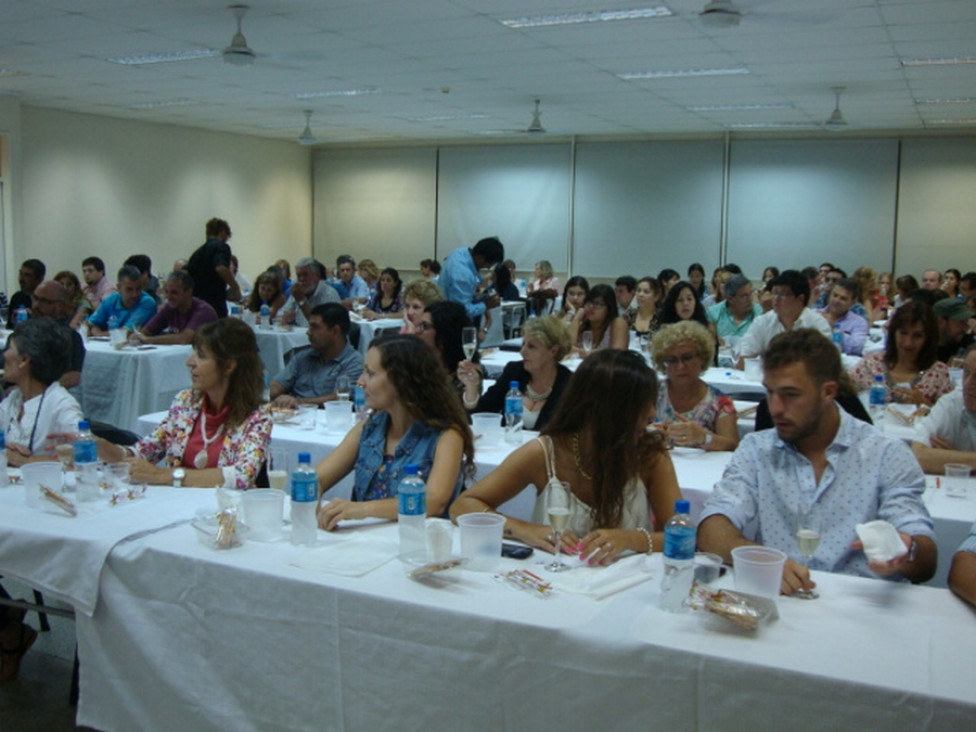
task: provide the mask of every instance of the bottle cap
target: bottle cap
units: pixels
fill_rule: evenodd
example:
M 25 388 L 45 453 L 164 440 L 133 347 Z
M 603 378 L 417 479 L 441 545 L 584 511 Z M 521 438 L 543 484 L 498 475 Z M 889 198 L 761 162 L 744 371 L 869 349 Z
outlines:
M 404 469 L 405 474 L 409 476 L 410 475 L 419 475 L 419 467 L 415 464 L 407 464 Z
M 510 389 L 518 389 L 519 387 L 519 382 L 517 381 L 511 381 L 510 384 Z
M 90 431 L 90 422 L 87 420 L 81 420 L 78 424 L 79 431 Z
M 690 511 L 690 501 L 682 499 L 675 502 L 675 514 L 688 514 Z
M 298 460 L 299 464 L 310 464 L 310 453 L 306 452 L 298 452 Z
M 883 378 L 884 378 L 882 374 L 876 374 L 874 378 L 874 381 L 878 383 L 883 382 Z

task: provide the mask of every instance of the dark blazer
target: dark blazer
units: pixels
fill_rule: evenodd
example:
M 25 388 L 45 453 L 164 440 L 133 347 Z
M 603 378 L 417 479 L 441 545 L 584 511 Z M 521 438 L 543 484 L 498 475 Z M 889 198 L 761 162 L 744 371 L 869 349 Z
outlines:
M 525 369 L 522 361 L 513 361 L 506 365 L 501 375 L 496 381 L 480 398 L 473 412 L 496 412 L 500 414 L 504 414 L 504 406 L 505 396 L 509 389 L 510 382 L 517 381 L 523 391 L 530 380 L 530 375 Z M 571 371 L 561 364 L 557 364 L 557 375 L 552 391 L 539 413 L 534 429 L 540 431 L 544 429 L 555 410 L 559 399 L 566 387 L 572 375 Z

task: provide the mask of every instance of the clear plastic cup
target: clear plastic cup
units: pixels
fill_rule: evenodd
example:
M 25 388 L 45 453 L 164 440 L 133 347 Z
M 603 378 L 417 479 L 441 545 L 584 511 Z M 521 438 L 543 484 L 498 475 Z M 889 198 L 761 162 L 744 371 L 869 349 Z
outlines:
M 28 506 L 39 507 L 43 504 L 39 486 L 43 486 L 56 493 L 62 493 L 62 468 L 60 462 L 34 462 L 25 464 L 20 468 L 25 491 L 25 499 Z
M 740 546 L 732 550 L 735 589 L 742 592 L 775 599 L 779 595 L 784 565 L 787 557 L 785 553 L 775 548 L 759 546 Z
M 497 447 L 501 444 L 503 435 L 503 429 L 501 426 L 501 416 L 497 413 L 476 413 L 471 415 L 472 421 L 472 429 L 476 442 L 476 447 L 481 448 L 492 448 Z
M 353 424 L 352 415 L 353 405 L 351 401 L 333 401 L 325 403 L 325 410 L 326 414 L 325 423 L 325 428 L 327 432 L 347 432 Z
M 968 494 L 968 484 L 972 469 L 970 465 L 958 463 L 946 463 L 944 466 L 946 490 L 946 495 L 955 498 L 966 498 Z
M 284 495 L 282 491 L 273 489 L 251 489 L 243 493 L 243 504 L 247 524 L 250 530 L 249 538 L 258 541 L 274 541 L 282 538 L 283 520 L 283 503 Z
M 494 513 L 473 513 L 459 516 L 457 520 L 460 531 L 461 556 L 469 560 L 467 568 L 476 571 L 493 571 L 501 562 L 502 539 L 505 517 Z

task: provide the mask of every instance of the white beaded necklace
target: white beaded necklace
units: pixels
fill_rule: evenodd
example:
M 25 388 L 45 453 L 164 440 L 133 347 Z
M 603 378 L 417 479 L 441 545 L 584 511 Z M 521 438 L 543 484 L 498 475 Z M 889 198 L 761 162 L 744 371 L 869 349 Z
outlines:
M 209 460 L 208 451 L 209 446 L 222 434 L 224 427 L 222 423 L 215 432 L 212 437 L 208 438 L 206 433 L 207 431 L 207 424 L 206 411 L 201 408 L 200 421 L 201 428 L 200 432 L 203 443 L 203 447 L 195 456 L 193 460 L 194 466 L 198 469 L 202 469 L 206 468 Z

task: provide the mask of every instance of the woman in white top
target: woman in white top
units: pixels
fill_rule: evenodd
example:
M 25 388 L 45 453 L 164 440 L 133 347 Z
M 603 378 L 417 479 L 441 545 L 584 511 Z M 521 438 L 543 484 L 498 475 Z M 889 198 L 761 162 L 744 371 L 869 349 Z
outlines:
M 15 386 L 0 403 L 0 426 L 6 437 L 8 465 L 19 466 L 34 456 L 44 455 L 46 459 L 54 459 L 53 445 L 48 440 L 48 434 L 74 433 L 82 416 L 79 404 L 58 382 L 67 365 L 67 356 L 71 347 L 70 333 L 66 327 L 47 317 L 36 317 L 18 324 L 8 341 L 4 356 L 4 379 Z
M 656 375 L 638 353 L 606 348 L 589 356 L 578 368 L 542 436 L 513 451 L 499 467 L 457 498 L 450 510 L 452 519 L 466 513 L 493 511 L 531 484 L 537 488 L 537 500 L 531 522 L 506 516 L 505 536 L 551 552 L 554 548 L 552 531 L 545 523 L 545 495 L 552 480 L 569 482 L 574 499 L 567 529 L 562 533 L 561 552 L 582 555 L 592 564 L 605 564 L 625 550 L 642 553 L 663 545 L 663 526 L 673 514 L 674 502 L 681 497 L 673 465 L 660 435 L 646 431 L 654 416 L 658 384 Z

